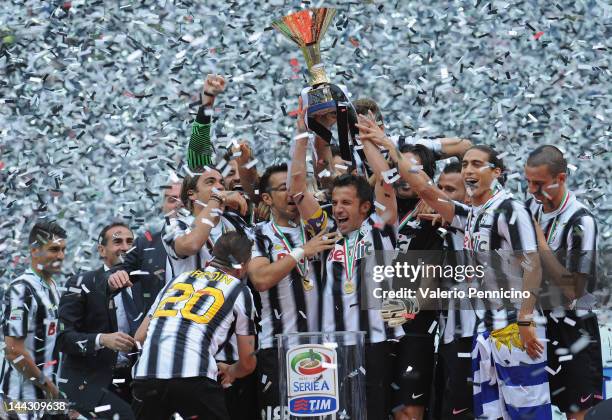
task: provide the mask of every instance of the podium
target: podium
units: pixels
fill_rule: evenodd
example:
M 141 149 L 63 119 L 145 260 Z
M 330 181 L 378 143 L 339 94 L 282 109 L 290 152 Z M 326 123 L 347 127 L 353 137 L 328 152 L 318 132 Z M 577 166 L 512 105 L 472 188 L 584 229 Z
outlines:
M 340 332 L 318 333 L 294 333 L 277 335 L 280 376 L 279 384 L 281 408 L 281 419 L 286 420 L 294 419 L 307 420 L 367 420 L 366 410 L 364 332 Z

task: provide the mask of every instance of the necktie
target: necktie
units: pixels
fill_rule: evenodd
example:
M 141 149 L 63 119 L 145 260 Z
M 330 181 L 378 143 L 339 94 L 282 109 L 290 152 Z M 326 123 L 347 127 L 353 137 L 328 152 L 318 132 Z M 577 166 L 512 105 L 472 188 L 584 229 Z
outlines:
M 122 299 L 129 327 L 129 335 L 134 336 L 139 325 L 139 321 L 134 319 L 139 318 L 139 312 L 134 301 L 127 291 L 127 289 L 122 289 L 121 294 Z

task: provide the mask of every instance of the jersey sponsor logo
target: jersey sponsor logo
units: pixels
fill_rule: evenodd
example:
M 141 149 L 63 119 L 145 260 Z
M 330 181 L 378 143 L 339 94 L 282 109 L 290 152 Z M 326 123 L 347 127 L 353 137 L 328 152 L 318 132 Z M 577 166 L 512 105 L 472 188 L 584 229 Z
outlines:
M 24 310 L 22 309 L 14 309 L 10 311 L 9 319 L 12 320 L 17 321 L 21 321 L 23 318 Z
M 300 345 L 290 348 L 287 353 L 287 364 L 288 404 L 290 414 L 297 417 L 329 415 L 338 411 L 338 393 L 336 359 L 337 361 L 336 351 L 321 345 L 312 344 L 310 345 Z
M 370 242 L 363 239 L 359 241 L 356 247 L 355 254 L 355 260 L 358 260 L 364 258 L 372 253 L 373 246 L 374 245 Z M 344 250 L 342 245 L 336 244 L 334 249 L 329 253 L 328 257 L 328 261 L 333 262 L 337 262 L 344 263 Z

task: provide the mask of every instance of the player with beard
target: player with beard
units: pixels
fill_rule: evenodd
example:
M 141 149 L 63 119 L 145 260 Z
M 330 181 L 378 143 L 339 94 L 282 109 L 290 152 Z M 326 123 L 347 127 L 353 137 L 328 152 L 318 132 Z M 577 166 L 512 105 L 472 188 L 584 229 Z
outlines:
M 556 373 L 549 375 L 553 403 L 565 413 L 568 419 L 582 420 L 589 408 L 602 401 L 601 391 L 603 386 L 601 343 L 597 317 L 592 307 L 593 298 L 586 288 L 594 282 L 597 245 L 597 223 L 592 214 L 567 187 L 567 162 L 560 150 L 553 145 L 543 145 L 530 153 L 525 168 L 525 175 L 532 198 L 527 204 L 538 225 L 537 231 L 543 267 L 546 271 L 548 280 L 562 290 L 565 296 L 565 302 L 553 311 L 547 311 L 547 338 L 551 344 L 548 348 L 549 367 Z M 561 361 L 561 356 L 565 354 L 571 348 L 573 359 Z M 577 343 L 586 339 L 588 344 L 576 350 Z
M 322 232 L 316 236 L 311 233 L 327 224 L 325 213 L 320 213 L 305 220 L 301 219 L 296 204 L 288 194 L 287 181 L 287 164 L 270 166 L 261 177 L 259 188 L 262 200 L 271 210 L 271 221 L 259 224 L 255 229 L 255 241 L 248 273 L 250 281 L 259 293 L 261 300 L 261 315 L 257 372 L 258 400 L 262 420 L 281 419 L 281 405 L 279 399 L 279 377 L 278 354 L 274 339 L 277 334 L 320 331 L 319 312 L 319 302 L 321 291 L 320 261 L 312 260 L 321 252 L 334 247 L 335 237 L 325 239 Z
M 509 365 L 497 366 L 492 374 L 489 369 L 486 374 L 503 375 L 514 366 L 525 365 L 522 371 L 537 372 L 546 362 L 545 347 L 536 335 L 544 336 L 543 328 L 536 332 L 534 319 L 535 305 L 541 279 L 541 272 L 534 227 L 529 213 L 522 203 L 515 201 L 502 188 L 495 186 L 503 183 L 503 163 L 494 150 L 486 146 L 474 146 L 467 151 L 462 160 L 462 175 L 471 196 L 471 207 L 449 199 L 414 162 L 404 158 L 375 123 L 366 120 L 360 129 L 361 138 L 389 149 L 392 160 L 397 164 L 401 175 L 429 205 L 453 226 L 465 229 L 464 247 L 476 261 L 474 265 L 482 258 L 492 267 L 489 260 L 494 259 L 498 251 L 518 253 L 518 262 L 507 265 L 492 278 L 486 277 L 492 283 L 503 280 L 523 279 L 519 289 L 530 291 L 529 297 L 521 300 L 507 310 L 489 309 L 484 321 L 487 331 L 479 339 L 479 357 L 481 348 L 492 352 L 493 357 L 500 356 L 503 349 L 491 347 L 491 343 L 503 339 L 512 342 L 512 352 L 506 359 Z M 503 403 L 495 405 L 486 404 L 491 396 L 475 391 L 475 415 L 482 415 L 484 410 L 495 410 L 485 413 L 501 416 L 503 410 L 510 418 L 520 418 L 526 414 L 549 419 L 551 410 L 548 382 L 541 374 L 528 379 L 524 374 L 521 378 L 513 378 L 513 382 L 497 382 L 495 389 Z M 520 385 L 528 384 L 538 392 L 530 391 Z
M 395 194 L 392 187 L 384 182 L 382 172 L 389 169 L 378 149 L 373 143 L 365 141 L 363 145 L 366 158 L 377 179 L 374 193 L 366 178 L 350 174 L 344 174 L 334 179 L 332 189 L 332 212 L 337 231 L 343 235 L 332 250 L 323 253 L 321 257 L 323 267 L 322 328 L 323 332 L 348 331 L 366 331 L 365 341 L 367 412 L 368 419 L 385 419 L 390 412 L 390 405 L 387 400 L 391 385 L 394 366 L 390 356 L 394 346 L 390 341 L 403 335 L 401 328 L 388 328 L 381 317 L 379 302 L 372 302 L 372 289 L 381 285 L 361 277 L 363 272 L 370 272 L 375 264 L 386 264 L 384 257 L 374 255 L 374 251 L 394 250 L 396 242 L 395 224 L 397 217 Z M 322 209 L 312 194 L 306 190 L 306 155 L 308 143 L 303 117 L 304 113 L 300 99 L 298 110 L 298 127 L 293 146 L 290 193 L 304 219 L 322 213 Z M 344 345 L 355 345 L 347 339 Z M 318 231 L 325 226 L 314 226 Z M 376 212 L 371 211 L 376 206 Z

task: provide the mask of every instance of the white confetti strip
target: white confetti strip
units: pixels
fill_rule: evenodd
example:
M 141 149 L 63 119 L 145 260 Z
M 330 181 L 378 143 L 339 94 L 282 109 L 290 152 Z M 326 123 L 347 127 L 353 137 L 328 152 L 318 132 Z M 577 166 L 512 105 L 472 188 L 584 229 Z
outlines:
M 111 409 L 111 405 L 109 404 L 105 405 L 98 406 L 94 408 L 94 412 L 97 413 L 101 412 L 108 411 Z

